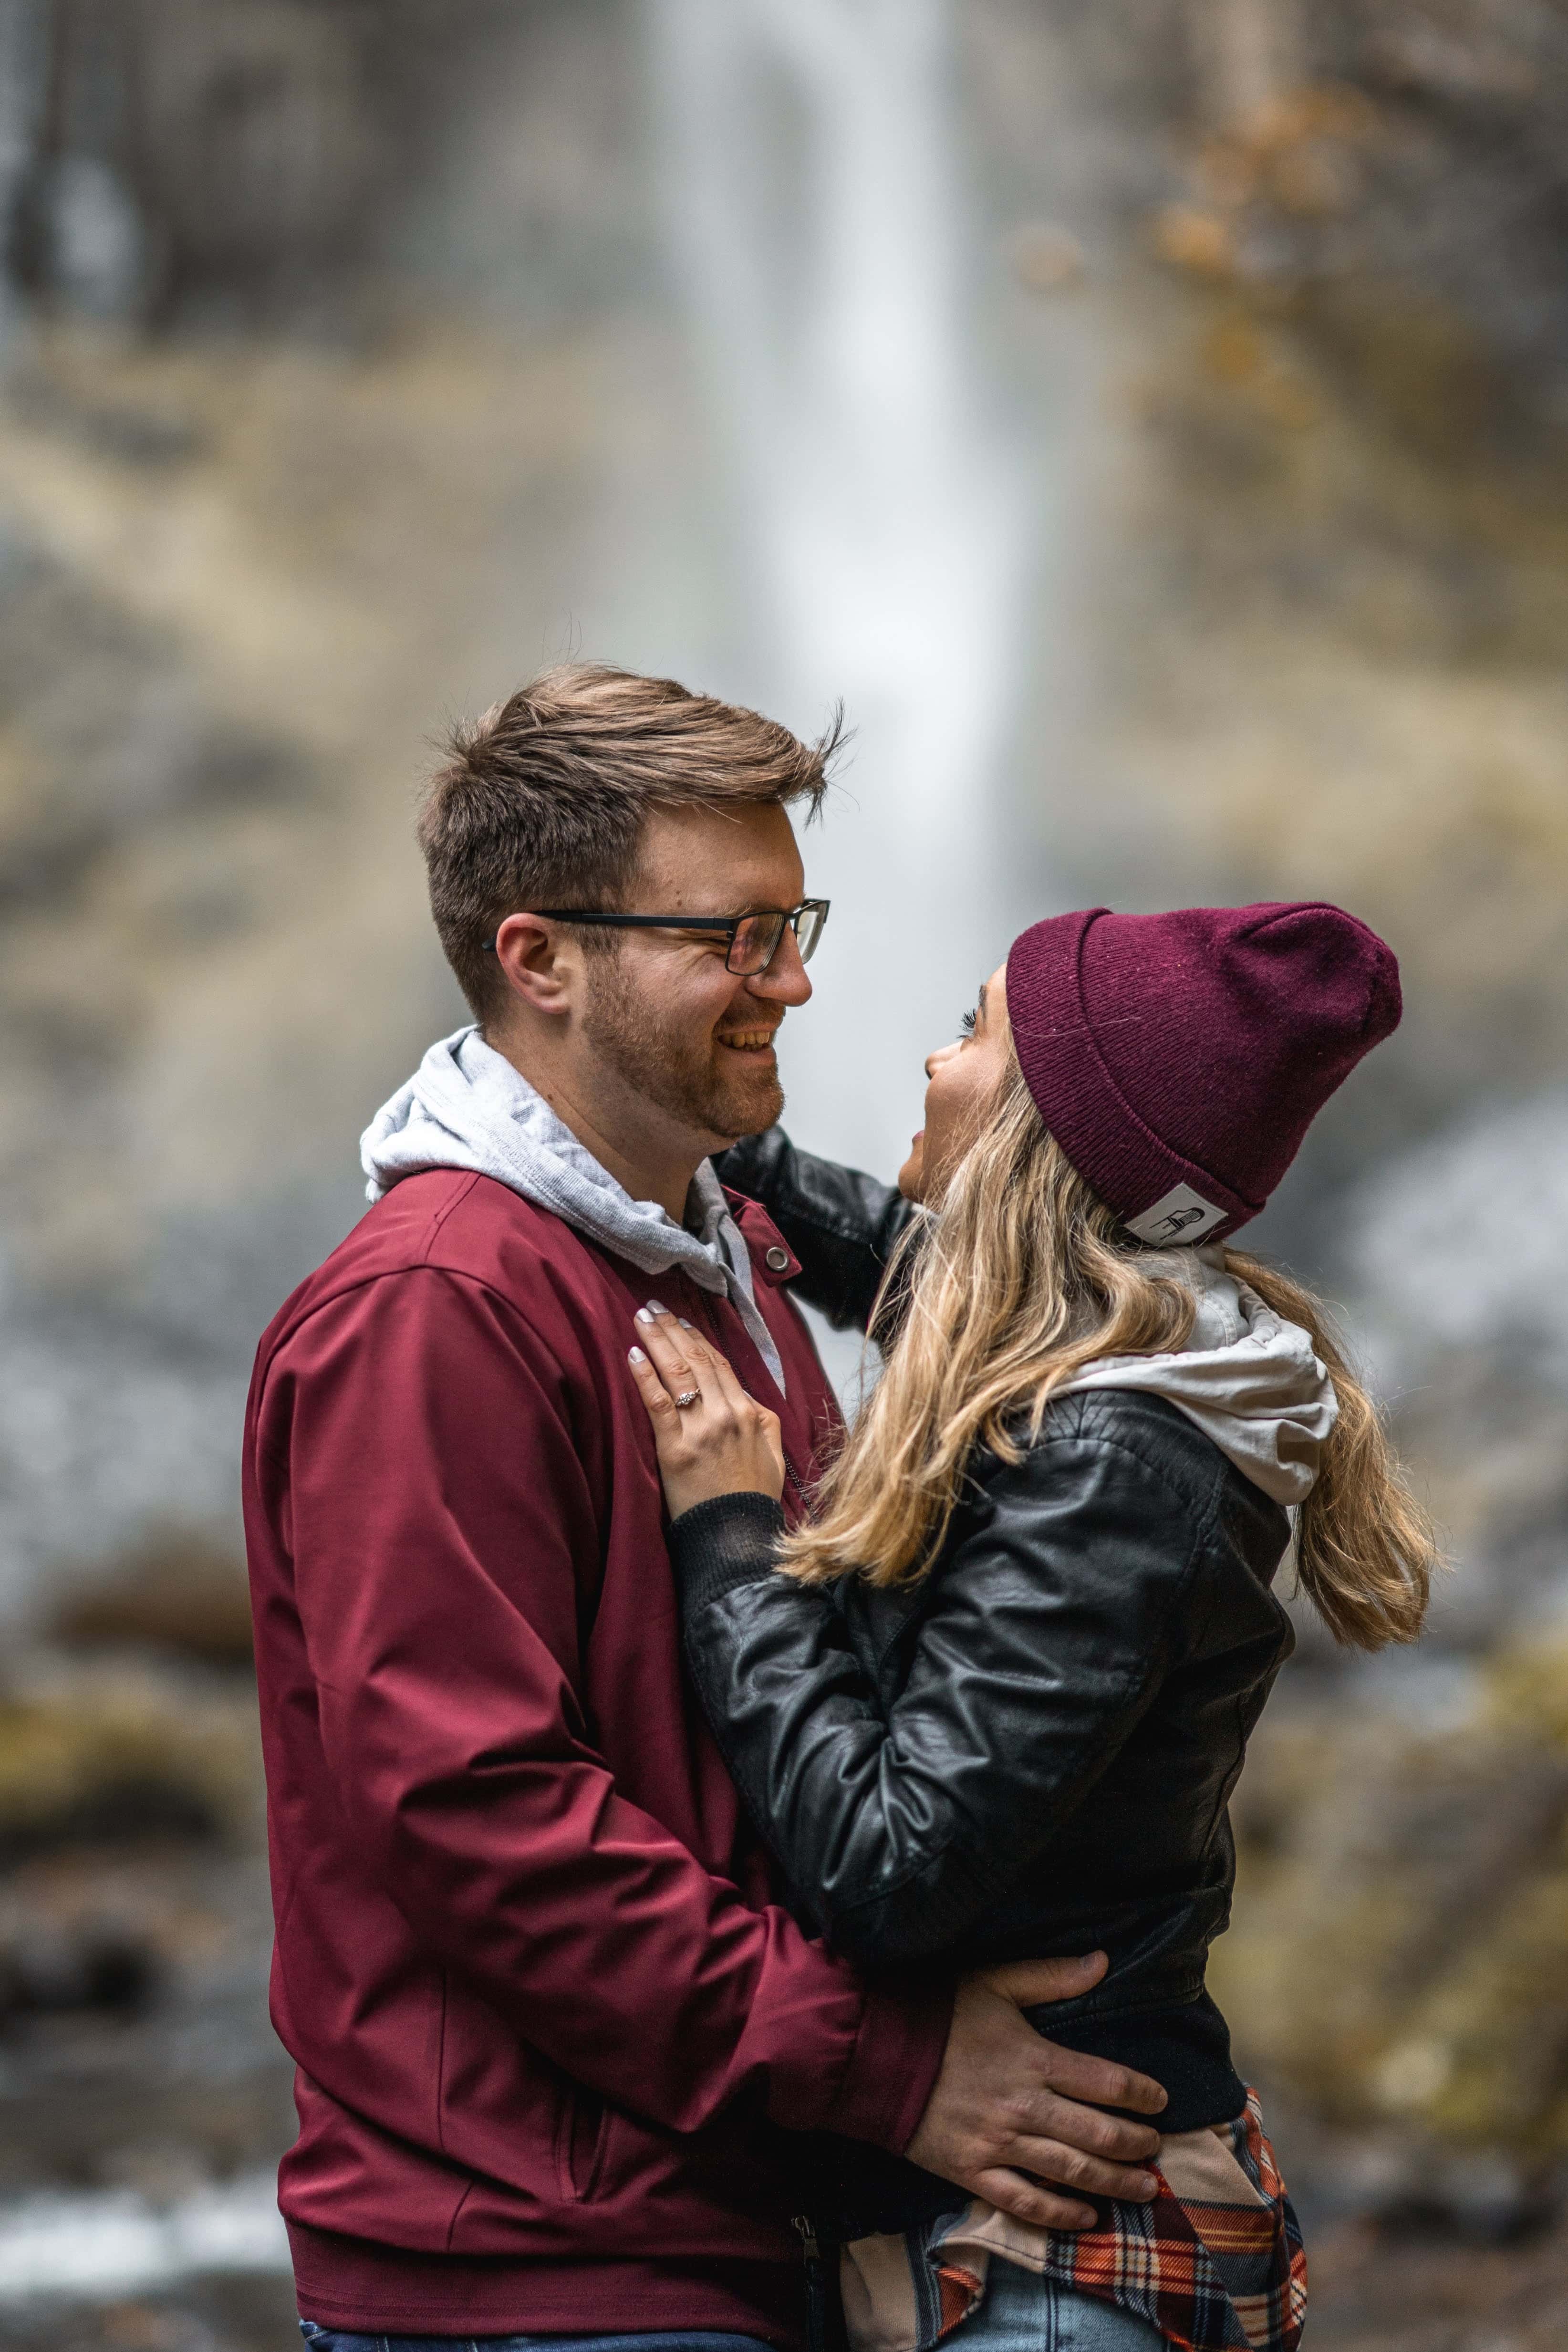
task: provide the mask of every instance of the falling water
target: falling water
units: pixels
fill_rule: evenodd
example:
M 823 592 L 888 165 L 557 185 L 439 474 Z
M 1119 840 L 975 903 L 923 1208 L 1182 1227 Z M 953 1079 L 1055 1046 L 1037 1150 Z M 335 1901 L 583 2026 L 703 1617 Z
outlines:
M 801 1138 L 881 1170 L 897 1165 L 918 1115 L 921 1055 L 946 1036 L 1007 943 L 1018 905 L 998 856 L 998 773 L 1012 717 L 1023 518 L 970 360 L 977 342 L 964 267 L 974 242 L 963 184 L 950 11 L 945 0 L 661 0 L 653 18 L 672 244 L 716 412 L 746 613 L 737 685 L 805 731 L 841 697 L 856 737 L 841 795 L 808 851 L 809 887 L 835 901 L 816 971 L 819 1002 L 786 1032 L 791 1122 Z
M 222 2185 L 210 2184 L 161 2207 L 130 2189 L 39 2193 L 0 2203 L 0 2308 L 45 2295 L 89 2299 L 158 2291 L 196 2273 L 282 2273 L 289 2269 L 287 2239 L 277 2210 L 276 2176 L 270 2167 Z

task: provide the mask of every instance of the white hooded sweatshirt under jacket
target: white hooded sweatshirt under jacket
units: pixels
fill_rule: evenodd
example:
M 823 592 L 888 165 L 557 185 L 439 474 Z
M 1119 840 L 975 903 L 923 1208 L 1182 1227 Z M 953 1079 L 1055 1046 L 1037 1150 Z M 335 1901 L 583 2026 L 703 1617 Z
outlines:
M 584 1237 L 654 1276 L 678 1265 L 701 1289 L 730 1298 L 781 1392 L 785 1377 L 775 1341 L 756 1303 L 750 1257 L 710 1162 L 702 1162 L 689 1196 L 696 1231 L 678 1223 L 655 1202 L 636 1200 L 597 1161 L 527 1079 L 469 1025 L 430 1046 L 414 1076 L 380 1109 L 361 1139 L 361 1156 L 372 1204 L 404 1177 L 442 1168 L 486 1174 L 567 1223 Z
M 1251 1482 L 1281 1506 L 1299 1505 L 1314 1485 L 1322 1449 L 1337 1420 L 1338 1403 L 1330 1376 L 1305 1329 L 1279 1317 L 1258 1294 L 1226 1269 L 1222 1244 L 1205 1244 L 1140 1258 L 1141 1270 L 1182 1280 L 1194 1288 L 1197 1316 L 1181 1350 L 1097 1359 L 1052 1393 L 1062 1394 L 1105 1389 L 1143 1391 L 1163 1396 L 1186 1414 Z

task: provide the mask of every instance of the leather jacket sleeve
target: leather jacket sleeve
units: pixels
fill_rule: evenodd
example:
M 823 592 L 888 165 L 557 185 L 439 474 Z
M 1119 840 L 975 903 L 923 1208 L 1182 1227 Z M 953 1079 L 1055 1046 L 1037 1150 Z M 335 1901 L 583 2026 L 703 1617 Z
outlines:
M 713 1161 L 722 1182 L 763 1204 L 803 1268 L 791 1287 L 836 1328 L 866 1329 L 895 1244 L 919 1212 L 894 1189 L 869 1176 L 796 1150 L 780 1127 L 737 1143 Z
M 1049 1413 L 1040 1439 L 1012 1466 L 986 1454 L 974 1468 L 979 1496 L 942 1559 L 879 1643 L 883 1659 L 911 1642 L 906 1680 L 883 1709 L 831 1593 L 774 1573 L 771 1561 L 782 1518 L 768 1497 L 743 1494 L 700 1505 L 674 1521 L 671 1543 L 682 1595 L 685 1654 L 707 1717 L 737 1786 L 781 1864 L 800 1916 L 862 1966 L 905 1962 L 949 1948 L 983 1920 L 1009 1885 L 1040 1855 L 1151 1705 L 1191 1615 L 1178 1605 L 1200 1570 L 1218 1494 L 1195 1510 L 1195 1494 L 1125 1429 L 1112 1436 L 1108 1399 L 1073 1399 Z

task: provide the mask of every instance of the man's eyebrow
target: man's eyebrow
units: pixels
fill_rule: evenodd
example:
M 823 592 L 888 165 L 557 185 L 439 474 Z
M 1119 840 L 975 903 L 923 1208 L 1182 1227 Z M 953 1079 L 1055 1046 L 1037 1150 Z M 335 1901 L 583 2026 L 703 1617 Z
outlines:
M 790 911 L 788 908 L 781 909 L 777 898 L 754 894 L 745 904 L 737 908 L 730 905 L 710 910 L 705 909 L 688 908 L 682 911 L 695 919 L 728 919 L 761 912 Z

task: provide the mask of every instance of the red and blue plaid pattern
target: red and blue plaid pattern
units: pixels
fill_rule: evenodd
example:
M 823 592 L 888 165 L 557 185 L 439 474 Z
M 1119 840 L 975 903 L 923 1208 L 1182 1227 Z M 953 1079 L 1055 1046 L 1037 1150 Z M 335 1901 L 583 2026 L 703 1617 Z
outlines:
M 1150 2322 L 1170 2345 L 1195 2352 L 1296 2352 L 1302 2333 L 1307 2293 L 1306 2260 L 1298 2224 L 1262 2124 L 1258 2097 L 1249 2090 L 1244 2113 L 1218 2133 L 1256 2195 L 1251 2201 L 1218 2201 L 1193 2193 L 1194 2179 L 1180 2195 L 1161 2171 L 1161 2194 L 1148 2206 L 1115 2203 L 1104 2226 L 1082 2232 L 1030 2231 L 1033 2244 L 1013 2256 L 1068 2290 L 1115 2304 Z M 987 2261 L 970 2267 L 964 2246 L 938 2242 L 930 2250 L 940 2318 L 929 2340 L 939 2341 L 960 2325 L 983 2300 Z
M 1107 2228 L 1076 2234 L 1051 2232 L 1046 2272 L 1076 2291 L 1110 2300 L 1146 2318 L 1184 2352 L 1225 2352 L 1225 2347 L 1251 2347 L 1251 2352 L 1296 2352 L 1303 2327 L 1307 2289 L 1306 2263 L 1300 2230 L 1264 2130 L 1257 2095 L 1249 2091 L 1246 2109 L 1228 2127 L 1233 2156 L 1266 2202 L 1256 2207 L 1182 2200 L 1166 2186 L 1149 2207 L 1118 2203 Z

